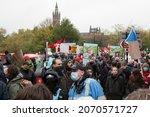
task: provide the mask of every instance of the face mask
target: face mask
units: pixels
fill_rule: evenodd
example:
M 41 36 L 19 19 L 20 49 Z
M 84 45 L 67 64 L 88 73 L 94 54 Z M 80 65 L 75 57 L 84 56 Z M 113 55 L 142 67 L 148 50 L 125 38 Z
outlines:
M 57 72 L 59 76 L 63 76 L 63 71 L 62 73 L 63 67 L 64 66 L 59 66 L 52 69 L 55 69 L 53 70 Z
M 145 66 L 143 69 L 144 72 L 147 72 L 148 70 L 147 66 L 146 68 Z
M 79 80 L 79 77 L 77 73 L 76 72 L 72 72 L 71 74 L 71 78 L 74 82 L 75 81 Z
M 90 64 L 93 64 L 95 62 L 91 61 Z
M 61 73 L 63 69 L 63 67 L 61 66 L 57 67 L 54 67 L 54 69 L 57 73 Z

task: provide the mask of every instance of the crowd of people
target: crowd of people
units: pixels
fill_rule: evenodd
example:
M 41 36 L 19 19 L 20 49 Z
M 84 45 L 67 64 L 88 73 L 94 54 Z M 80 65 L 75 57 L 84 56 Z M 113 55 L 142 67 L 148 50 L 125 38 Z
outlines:
M 28 57 L 24 57 L 24 62 L 19 66 L 14 64 L 8 51 L 6 51 L 6 63 L 4 64 L 0 61 L 0 99 L 3 100 L 81 100 L 85 99 L 94 100 L 114 100 L 137 99 L 150 99 L 150 90 L 149 92 L 150 84 L 150 55 L 148 54 L 142 57 L 140 63 L 136 60 L 131 59 L 128 61 L 118 57 L 114 57 L 104 53 L 98 56 L 91 55 L 87 64 L 83 64 L 83 59 L 82 54 L 76 56 L 71 54 L 65 55 L 54 54 L 49 56 L 49 59 L 44 59 L 47 61 L 42 61 L 41 68 L 37 70 L 37 67 L 33 60 Z M 4 66 L 7 66 L 7 69 L 4 69 Z

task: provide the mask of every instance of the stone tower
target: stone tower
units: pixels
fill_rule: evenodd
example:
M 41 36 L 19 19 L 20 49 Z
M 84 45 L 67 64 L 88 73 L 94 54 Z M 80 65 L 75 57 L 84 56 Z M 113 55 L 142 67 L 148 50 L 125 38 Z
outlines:
M 58 6 L 56 2 L 55 11 L 53 13 L 53 26 L 59 25 L 60 23 L 60 13 L 58 11 Z

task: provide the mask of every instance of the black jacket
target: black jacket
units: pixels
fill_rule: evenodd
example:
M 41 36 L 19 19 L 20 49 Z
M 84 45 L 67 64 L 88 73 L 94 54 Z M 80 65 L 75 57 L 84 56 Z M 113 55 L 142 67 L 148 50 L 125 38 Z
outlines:
M 25 70 L 22 68 L 21 67 L 20 72 L 23 76 L 23 78 L 32 82 L 32 84 L 35 84 L 35 77 L 36 79 L 34 72 L 33 71 L 29 69 L 30 70 Z
M 0 81 L 0 100 L 8 100 L 9 99 L 9 95 L 7 91 L 6 84 L 4 82 Z
M 111 75 L 110 74 L 107 78 L 105 90 L 105 94 L 107 99 L 110 100 L 121 100 L 123 98 L 125 91 L 125 79 L 122 77 L 124 76 L 118 75 L 115 77 Z

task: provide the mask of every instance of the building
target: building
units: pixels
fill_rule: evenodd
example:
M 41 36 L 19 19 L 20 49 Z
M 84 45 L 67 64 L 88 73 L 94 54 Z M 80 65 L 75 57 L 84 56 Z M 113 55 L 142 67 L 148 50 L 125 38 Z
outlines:
M 89 31 L 89 32 L 80 33 L 83 41 L 86 43 L 96 43 L 100 46 L 104 46 L 105 45 L 104 41 L 107 37 L 106 34 L 105 36 L 103 32 L 102 34 L 100 27 L 92 28 L 92 26 L 90 26 Z
M 53 17 L 52 22 L 53 26 L 59 25 L 60 23 L 61 16 L 59 11 L 58 10 L 58 6 L 56 2 L 55 10 L 52 15 L 53 15 L 52 19 Z
M 89 31 L 89 32 L 80 33 L 82 41 L 89 43 L 97 43 L 101 46 L 102 46 L 106 45 L 104 41 L 107 37 L 106 34 L 105 36 L 103 32 L 102 34 L 100 27 L 92 28 L 94 27 L 90 26 Z M 53 18 L 52 16 L 53 20 L 52 18 L 52 24 L 53 26 L 60 25 L 61 16 L 59 10 L 58 11 L 58 6 L 56 2 L 55 10 L 52 14 Z

